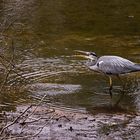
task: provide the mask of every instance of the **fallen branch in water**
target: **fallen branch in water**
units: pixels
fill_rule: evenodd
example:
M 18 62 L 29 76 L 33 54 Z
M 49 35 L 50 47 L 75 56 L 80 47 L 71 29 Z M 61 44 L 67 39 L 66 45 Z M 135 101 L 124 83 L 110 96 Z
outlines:
M 11 123 L 7 125 L 1 130 L 0 134 L 2 134 L 6 128 L 7 128 L 16 123 L 20 118 L 21 117 L 34 105 L 31 105 L 24 110 L 26 111 L 24 111 Z M 31 113 L 32 114 L 30 114 L 25 118 L 21 124 L 24 124 L 27 119 L 32 115 L 34 114 L 34 113 L 42 102 L 46 96 L 45 94 L 41 99 L 37 106 L 35 108 Z
M 43 102 L 43 101 L 47 95 L 44 95 L 40 100 L 38 104 L 36 106 L 34 105 L 31 105 L 25 109 L 22 113 L 15 118 L 14 121 L 13 121 L 5 126 L 4 126 L 0 132 L 0 135 L 4 137 L 1 137 L 1 140 L 5 139 L 7 140 L 7 139 L 11 140 L 12 138 L 12 140 L 25 138 L 31 138 L 35 137 L 40 134 L 43 129 L 54 116 L 56 114 L 52 114 L 50 118 L 46 117 L 47 118 L 41 117 L 40 117 L 36 119 L 35 119 L 32 121 L 27 121 L 27 119 L 31 120 L 32 119 L 31 116 L 34 115 L 36 116 L 35 112 L 36 114 L 38 107 L 40 107 Z M 22 132 L 18 134 L 21 135 L 22 135 L 23 131 L 25 128 L 24 129 L 25 124 L 29 124 L 27 125 L 31 124 L 32 125 L 36 122 L 38 122 L 43 119 L 45 122 L 45 124 L 44 125 L 39 127 L 38 129 L 37 127 L 38 132 L 32 135 L 28 135 L 23 137 L 22 136 L 18 137 L 19 136 L 14 136 L 14 134 L 12 134 L 12 131 L 10 135 L 12 136 L 8 137 L 6 132 L 4 135 L 4 131 L 9 128 L 9 127 L 18 123 L 19 125 L 23 127 L 22 131 L 20 131 Z M 55 111 L 53 108 L 52 110 L 47 112 L 47 114 L 52 113 L 56 112 Z M 33 106 L 34 106 L 35 106 L 31 113 L 27 113 Z M 25 115 L 26 112 L 27 114 Z
M 22 123 L 25 123 L 26 120 L 34 114 L 37 109 L 43 101 L 47 95 L 47 94 L 43 96 L 40 101 L 36 106 L 34 110 L 24 119 Z
M 16 123 L 20 118 L 21 117 L 33 106 L 31 105 L 25 109 L 14 121 L 7 125 L 1 130 L 0 134 L 2 135 L 2 134 L 6 128 L 7 128 Z
M 54 118 L 55 114 L 53 115 L 52 115 L 50 119 L 42 126 L 37 129 L 40 130 L 36 133 L 32 135 L 23 136 L 17 137 L 13 136 L 15 137 L 10 137 L 9 139 L 8 137 L 6 138 L 5 136 L 6 140 L 12 140 L 23 139 L 27 138 L 25 139 L 29 138 L 33 138 L 38 136 L 46 126 L 47 124 L 48 126 L 49 121 L 50 121 Z

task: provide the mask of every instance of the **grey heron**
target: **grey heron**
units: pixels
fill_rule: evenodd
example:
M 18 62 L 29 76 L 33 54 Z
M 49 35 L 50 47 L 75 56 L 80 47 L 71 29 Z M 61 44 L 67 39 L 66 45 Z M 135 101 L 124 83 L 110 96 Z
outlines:
M 111 92 L 113 85 L 112 81 L 112 77 L 110 76 L 114 75 L 118 77 L 119 77 L 119 75 L 128 73 L 140 71 L 140 64 L 135 63 L 127 59 L 123 58 L 119 56 L 115 56 L 107 55 L 99 57 L 97 56 L 95 52 L 89 52 L 77 50 L 75 50 L 76 52 L 81 53 L 81 55 L 77 55 L 75 56 L 83 57 L 88 59 L 87 66 L 92 70 L 96 72 L 102 73 L 108 76 L 109 78 L 109 83 L 110 87 L 109 88 L 109 92 L 112 99 L 112 92 Z

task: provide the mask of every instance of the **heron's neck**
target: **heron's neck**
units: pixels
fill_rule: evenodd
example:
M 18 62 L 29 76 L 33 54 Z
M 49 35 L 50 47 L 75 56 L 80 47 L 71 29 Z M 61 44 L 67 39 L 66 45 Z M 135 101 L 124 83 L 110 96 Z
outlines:
M 97 58 L 94 60 L 88 60 L 86 64 L 88 66 L 92 66 L 96 64 L 97 60 Z

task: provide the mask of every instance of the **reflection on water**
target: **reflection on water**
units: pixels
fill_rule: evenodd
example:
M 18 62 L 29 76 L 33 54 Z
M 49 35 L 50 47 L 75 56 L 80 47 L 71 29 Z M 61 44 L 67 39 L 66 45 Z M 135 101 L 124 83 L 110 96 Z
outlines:
M 137 0 L 119 1 L 114 0 L 109 2 L 96 0 L 90 1 L 76 0 L 78 1 L 62 0 L 53 0 L 42 1 L 44 0 L 36 1 L 32 0 L 24 1 L 11 1 L 7 0 L 2 2 L 0 6 L 1 7 L 0 16 L 1 25 L 9 27 L 7 32 L 5 32 L 6 35 L 14 39 L 17 65 L 19 75 L 13 72 L 7 82 L 10 85 L 16 85 L 20 86 L 22 78 L 21 74 L 28 83 L 27 87 L 30 87 L 30 93 L 26 91 L 22 93 L 4 93 L 0 95 L 0 100 L 1 106 L 6 105 L 5 108 L 9 108 L 8 103 L 16 105 L 24 100 L 24 102 L 31 102 L 38 97 L 40 97 L 44 94 L 48 94 L 46 101 L 54 105 L 79 109 L 90 110 L 90 112 L 95 112 L 101 110 L 107 110 L 103 107 L 111 104 L 110 97 L 108 91 L 108 79 L 102 75 L 96 74 L 90 71 L 83 65 L 85 61 L 72 57 L 74 54 L 74 50 L 80 50 L 95 51 L 99 56 L 107 54 L 118 55 L 125 57 L 133 61 L 140 63 L 140 30 L 139 26 L 140 14 L 140 5 Z M 139 100 L 139 81 L 140 74 L 138 73 L 132 75 L 128 80 L 124 76 L 123 81 L 127 83 L 125 95 L 120 105 L 126 109 L 128 108 L 133 111 L 140 109 Z M 114 84 L 113 97 L 113 103 L 116 102 L 123 90 L 120 81 L 113 77 Z M 1 46 L 6 46 L 1 38 Z M 11 41 L 8 41 L 6 45 L 10 45 Z M 4 110 L 3 106 L 1 110 Z M 7 41 L 5 37 L 5 42 Z

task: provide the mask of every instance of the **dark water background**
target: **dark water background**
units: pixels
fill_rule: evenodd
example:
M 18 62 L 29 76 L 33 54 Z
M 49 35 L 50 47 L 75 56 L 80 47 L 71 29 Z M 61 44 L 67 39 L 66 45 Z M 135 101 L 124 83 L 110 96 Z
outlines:
M 12 45 L 10 40 L 12 37 L 15 51 L 15 66 L 23 70 L 18 72 L 30 83 L 25 86 L 29 91 L 19 92 L 3 92 L 0 96 L 0 103 L 1 107 L 0 110 L 14 110 L 16 106 L 20 104 L 31 103 L 39 99 L 46 94 L 48 95 L 45 101 L 55 106 L 67 109 L 86 110 L 93 113 L 106 111 L 104 106 L 109 106 L 111 101 L 108 91 L 109 86 L 108 79 L 102 75 L 100 75 L 88 70 L 84 65 L 85 60 L 75 58 L 73 55 L 75 54 L 74 50 L 79 50 L 92 51 L 96 52 L 99 56 L 104 55 L 118 55 L 126 58 L 138 63 L 140 63 L 140 2 L 137 0 L 114 0 L 110 1 L 104 0 L 74 0 L 76 1 L 68 0 L 46 0 L 48 1 L 40 0 L 30 0 L 26 1 L 22 0 L 12 0 L 14 1 L 6 0 L 0 2 L 0 15 L 1 27 L 6 27 L 4 34 L 10 38 L 1 39 L 1 55 L 4 47 L 4 52 L 7 46 Z M 120 104 L 122 108 L 138 112 L 140 108 L 139 100 L 140 102 L 140 76 L 139 72 L 134 74 L 122 77 L 125 86 L 124 91 L 120 82 L 117 78 L 113 78 L 114 85 L 112 102 L 115 103 L 123 91 L 126 94 Z M 12 73 L 8 79 L 7 84 L 11 86 L 13 85 L 18 86 L 25 85 L 18 82 L 20 78 L 17 74 Z M 9 54 L 9 59 L 11 54 L 10 50 L 6 50 Z

